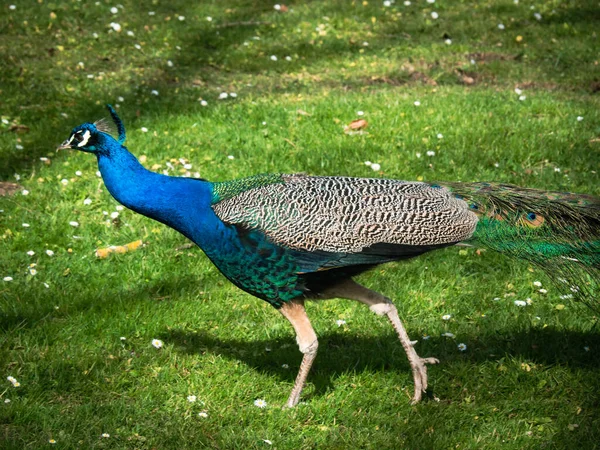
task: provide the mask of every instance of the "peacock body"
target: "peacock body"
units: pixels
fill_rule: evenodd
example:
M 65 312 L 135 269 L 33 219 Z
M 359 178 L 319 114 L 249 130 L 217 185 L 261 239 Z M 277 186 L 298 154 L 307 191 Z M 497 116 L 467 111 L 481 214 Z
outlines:
M 427 183 L 380 179 L 274 174 L 261 175 L 225 182 L 165 176 L 146 170 L 124 146 L 125 130 L 114 110 L 108 107 L 120 133 L 117 141 L 108 132 L 106 123 L 84 124 L 74 129 L 61 148 L 72 148 L 96 154 L 106 188 L 121 203 L 131 209 L 174 228 L 197 244 L 223 274 L 235 285 L 279 309 L 294 327 L 303 360 L 288 406 L 296 405 L 319 343 L 304 310 L 304 299 L 348 298 L 367 304 L 375 313 L 387 315 L 406 350 L 415 380 L 415 402 L 427 386 L 426 365 L 438 362 L 433 358 L 420 358 L 413 349 L 395 308 L 389 299 L 352 281 L 352 277 L 379 264 L 415 257 L 426 252 L 464 242 L 472 242 L 539 265 L 554 277 L 573 295 L 593 306 L 600 276 L 600 199 L 591 196 L 541 191 L 494 183 Z

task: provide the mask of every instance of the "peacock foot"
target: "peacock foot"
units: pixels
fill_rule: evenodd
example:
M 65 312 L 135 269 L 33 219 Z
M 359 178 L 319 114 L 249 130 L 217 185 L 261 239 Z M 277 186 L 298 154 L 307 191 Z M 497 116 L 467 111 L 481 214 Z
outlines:
M 440 363 L 438 359 L 433 357 L 425 358 L 418 357 L 416 360 L 411 360 L 411 365 L 413 373 L 414 383 L 414 395 L 411 403 L 414 404 L 418 403 L 421 399 L 424 392 L 426 392 L 428 386 L 427 369 L 426 364 L 435 364 Z

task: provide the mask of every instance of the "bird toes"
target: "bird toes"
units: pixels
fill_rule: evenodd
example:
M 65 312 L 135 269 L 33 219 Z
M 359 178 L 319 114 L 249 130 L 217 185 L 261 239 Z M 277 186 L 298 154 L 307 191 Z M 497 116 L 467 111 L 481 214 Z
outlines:
M 437 358 L 431 357 L 427 357 L 429 358 L 421 358 L 421 361 L 425 364 L 437 364 L 440 362 Z

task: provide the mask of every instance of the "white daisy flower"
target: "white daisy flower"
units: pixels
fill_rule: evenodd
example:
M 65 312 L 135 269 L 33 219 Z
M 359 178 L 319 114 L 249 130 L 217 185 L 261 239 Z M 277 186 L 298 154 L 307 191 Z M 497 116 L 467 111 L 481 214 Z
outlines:
M 28 251 L 27 250 L 27 254 L 30 256 L 34 256 L 35 254 L 36 253 L 32 250 Z
M 3 279 L 3 281 L 8 282 L 13 281 L 13 278 L 9 276 L 5 276 Z
M 514 303 L 515 307 L 516 306 L 522 307 L 527 306 L 527 302 L 522 300 L 515 300 Z
M 114 7 L 112 7 L 111 6 L 110 11 L 113 14 L 117 14 L 118 12 L 118 8 Z
M 161 340 L 157 339 L 153 339 L 152 342 L 152 346 L 153 346 L 158 349 L 162 348 L 163 346 L 163 342 Z
M 110 434 L 108 433 L 102 433 L 101 437 L 104 438 L 109 438 L 110 436 Z
M 442 316 L 442 320 L 443 320 L 447 321 L 451 319 L 452 316 L 450 314 L 446 314 Z
M 197 398 L 195 395 L 191 395 L 187 396 L 187 398 L 188 402 L 192 403 L 196 402 Z
M 376 163 L 372 163 L 374 164 L 371 164 L 371 169 L 374 171 L 379 171 L 381 167 L 380 164 Z
M 421 104 L 421 102 L 419 101 L 414 101 L 414 106 L 420 106 Z
M 208 415 L 206 411 L 203 411 L 198 413 L 198 416 L 202 418 L 207 418 L 208 416 Z
M 434 12 L 431 13 L 431 17 L 434 19 L 438 19 L 439 18 L 439 14 L 438 13 L 434 11 Z
M 73 227 L 79 227 L 79 223 L 76 221 L 70 221 L 69 224 L 70 225 Z
M 461 352 L 463 352 L 467 350 L 467 345 L 463 343 L 459 343 L 457 347 Z
M 338 326 L 339 327 L 346 324 L 346 321 L 342 319 L 338 319 L 337 321 L 336 319 L 336 323 Z
M 263 408 L 267 407 L 267 402 L 263 399 L 256 399 L 253 404 L 259 408 Z

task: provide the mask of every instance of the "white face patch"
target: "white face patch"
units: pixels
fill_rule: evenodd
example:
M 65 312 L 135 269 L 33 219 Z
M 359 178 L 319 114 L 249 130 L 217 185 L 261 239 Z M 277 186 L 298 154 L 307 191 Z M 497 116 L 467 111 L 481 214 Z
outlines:
M 86 145 L 91 135 L 92 134 L 88 131 L 90 130 L 86 130 L 83 135 L 81 142 L 76 146 L 81 147 L 82 147 Z
M 72 134 L 68 140 L 65 145 L 70 145 L 74 138 L 74 134 Z

